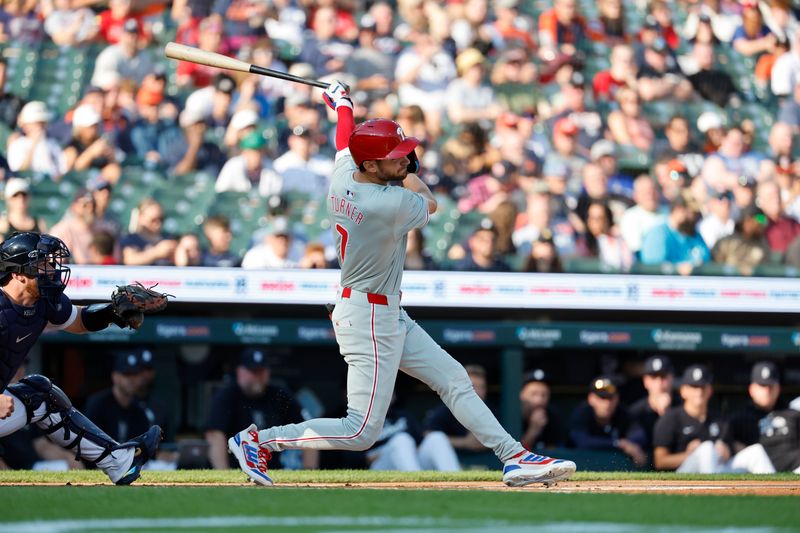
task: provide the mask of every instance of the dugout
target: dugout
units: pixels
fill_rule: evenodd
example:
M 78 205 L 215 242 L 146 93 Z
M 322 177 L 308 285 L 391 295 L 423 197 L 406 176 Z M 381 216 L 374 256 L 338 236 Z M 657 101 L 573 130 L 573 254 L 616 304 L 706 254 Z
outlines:
M 656 352 L 671 355 L 678 371 L 698 361 L 710 365 L 716 377 L 714 404 L 719 408 L 733 408 L 745 402 L 750 366 L 759 359 L 772 359 L 782 368 L 785 398 L 800 395 L 800 329 L 794 309 L 800 308 L 800 285 L 796 279 L 740 278 L 678 278 L 666 276 L 501 275 L 411 272 L 406 276 L 403 299 L 410 314 L 460 362 L 481 364 L 488 370 L 489 398 L 509 432 L 519 436 L 521 427 L 518 392 L 524 370 L 541 366 L 552 376 L 553 401 L 566 419 L 574 406 L 584 398 L 588 380 L 600 373 L 615 373 L 628 379 L 621 390 L 623 401 L 631 402 L 642 393 L 639 377 L 643 359 Z M 114 285 L 138 279 L 177 295 L 165 314 L 148 317 L 143 328 L 135 333 L 114 328 L 80 337 L 63 333 L 43 334 L 33 366 L 56 379 L 80 406 L 85 396 L 108 385 L 109 353 L 123 344 L 145 344 L 154 351 L 158 375 L 157 392 L 171 405 L 175 435 L 198 436 L 211 391 L 223 380 L 242 346 L 252 344 L 266 346 L 273 369 L 273 380 L 301 393 L 316 416 L 343 404 L 343 387 L 346 367 L 339 354 L 324 304 L 334 298 L 337 278 L 336 271 L 247 272 L 239 269 L 111 268 L 76 267 L 68 294 L 81 303 L 106 299 Z M 425 385 L 401 376 L 396 388 L 411 410 L 421 418 L 439 400 Z M 578 457 L 584 464 L 627 469 L 629 464 L 602 456 Z M 481 463 L 487 457 L 465 458 Z

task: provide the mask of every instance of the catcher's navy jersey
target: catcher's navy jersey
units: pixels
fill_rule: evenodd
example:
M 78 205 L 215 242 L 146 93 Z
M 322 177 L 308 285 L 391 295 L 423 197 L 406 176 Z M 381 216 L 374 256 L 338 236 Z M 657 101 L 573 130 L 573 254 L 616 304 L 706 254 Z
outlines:
M 47 325 L 51 324 L 64 327 L 75 318 L 73 314 L 73 306 L 70 300 L 66 295 L 62 294 L 57 304 L 53 305 L 43 298 L 39 299 L 34 306 L 26 307 L 14 304 L 1 289 L 0 292 L 0 393 L 4 390 Z

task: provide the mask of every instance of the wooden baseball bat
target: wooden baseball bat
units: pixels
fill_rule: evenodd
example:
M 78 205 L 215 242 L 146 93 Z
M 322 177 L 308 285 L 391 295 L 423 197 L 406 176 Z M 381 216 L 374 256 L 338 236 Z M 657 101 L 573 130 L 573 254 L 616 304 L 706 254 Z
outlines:
M 304 84 L 324 89 L 328 88 L 329 84 L 318 80 L 313 80 L 266 68 L 220 54 L 206 51 L 193 47 L 171 42 L 165 46 L 165 53 L 166 57 L 224 69 L 252 73 Z

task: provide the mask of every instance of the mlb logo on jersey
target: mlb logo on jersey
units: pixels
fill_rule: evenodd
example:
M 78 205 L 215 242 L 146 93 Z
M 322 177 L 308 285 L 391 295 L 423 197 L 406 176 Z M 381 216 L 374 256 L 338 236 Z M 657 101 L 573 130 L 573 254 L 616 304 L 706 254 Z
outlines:
M 346 197 L 352 200 L 355 196 L 354 192 L 348 189 L 347 191 L 346 189 Z

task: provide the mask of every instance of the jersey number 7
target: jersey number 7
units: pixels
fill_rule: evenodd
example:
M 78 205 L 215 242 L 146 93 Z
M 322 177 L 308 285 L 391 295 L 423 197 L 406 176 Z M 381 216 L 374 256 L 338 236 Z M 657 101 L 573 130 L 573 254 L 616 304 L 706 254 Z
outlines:
M 348 241 L 349 235 L 347 230 L 340 224 L 336 223 L 335 226 L 335 230 L 339 233 L 341 237 L 340 250 L 340 260 L 342 264 L 345 258 L 346 248 Z

